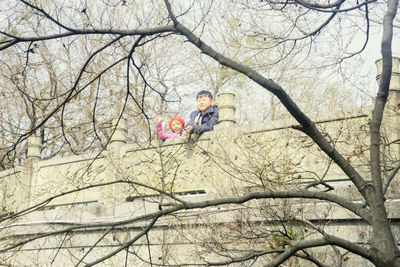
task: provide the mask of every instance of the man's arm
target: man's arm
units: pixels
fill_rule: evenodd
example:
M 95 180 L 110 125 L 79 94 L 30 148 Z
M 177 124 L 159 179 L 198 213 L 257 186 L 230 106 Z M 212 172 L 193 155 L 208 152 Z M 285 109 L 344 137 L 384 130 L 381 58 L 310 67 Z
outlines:
M 196 125 L 193 127 L 193 131 L 198 134 L 201 134 L 207 131 L 212 131 L 214 127 L 218 122 L 219 118 L 219 114 L 217 108 L 215 108 L 214 113 L 213 111 L 211 119 L 207 122 L 201 125 Z
M 190 116 L 190 120 L 189 121 L 185 126 L 183 130 L 187 130 L 188 127 L 189 129 L 189 127 L 194 125 L 194 123 L 196 115 L 196 113 L 195 115 L 196 111 L 192 111 L 194 112 L 191 112 Z

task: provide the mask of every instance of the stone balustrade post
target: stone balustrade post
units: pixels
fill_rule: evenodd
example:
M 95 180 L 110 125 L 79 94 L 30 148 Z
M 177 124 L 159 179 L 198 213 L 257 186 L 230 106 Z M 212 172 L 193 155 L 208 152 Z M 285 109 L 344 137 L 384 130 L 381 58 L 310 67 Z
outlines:
M 114 154 L 115 157 L 120 158 L 123 156 L 124 152 L 121 148 L 126 144 L 127 140 L 126 132 L 127 132 L 126 120 L 123 118 L 118 119 L 117 117 L 117 119 L 113 119 L 112 124 L 115 129 L 115 130 L 112 136 L 109 144 L 109 148 L 110 152 Z
M 234 101 L 235 95 L 232 93 L 219 93 L 217 97 L 219 105 L 218 107 L 219 115 L 219 125 L 226 125 L 231 126 L 236 123 L 235 116 L 235 110 Z
M 114 180 L 120 180 L 120 172 L 124 169 L 123 158 L 125 154 L 125 146 L 127 142 L 127 131 L 126 120 L 123 118 L 115 118 L 112 122 L 113 129 L 115 129 L 113 134 L 108 145 L 108 160 L 111 162 L 108 165 L 108 173 L 106 182 L 110 182 Z M 117 200 L 119 195 L 120 195 L 118 191 L 119 185 L 110 185 L 102 189 L 102 198 L 98 201 L 104 205 L 108 205 L 113 212 L 115 212 L 115 208 L 114 205 Z
M 19 208 L 23 209 L 29 207 L 32 201 L 32 197 L 34 196 L 35 185 L 37 181 L 38 171 L 38 165 L 41 155 L 41 146 L 40 137 L 32 135 L 27 140 L 27 156 L 22 169 L 22 177 L 19 179 L 17 188 L 18 194 L 17 193 L 19 199 L 17 200 Z
M 27 159 L 30 160 L 32 159 L 37 161 L 40 159 L 41 155 L 41 150 L 42 146 L 40 142 L 40 137 L 36 136 L 30 136 L 28 139 L 28 140 Z

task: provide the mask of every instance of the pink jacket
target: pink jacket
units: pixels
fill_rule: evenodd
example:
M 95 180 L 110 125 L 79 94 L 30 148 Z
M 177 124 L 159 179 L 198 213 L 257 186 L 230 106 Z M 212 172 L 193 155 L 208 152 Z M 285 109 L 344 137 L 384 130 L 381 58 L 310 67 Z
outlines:
M 162 124 L 162 122 L 161 122 L 157 124 L 157 134 L 160 139 L 161 140 L 163 141 L 170 138 L 177 138 L 181 136 L 181 133 L 176 133 L 172 131 L 168 133 L 163 133 Z

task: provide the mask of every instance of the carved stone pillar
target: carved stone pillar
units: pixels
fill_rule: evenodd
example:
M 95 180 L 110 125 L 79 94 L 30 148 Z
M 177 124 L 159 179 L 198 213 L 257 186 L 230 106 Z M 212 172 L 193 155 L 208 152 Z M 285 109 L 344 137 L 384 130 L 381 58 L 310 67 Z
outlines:
M 108 158 L 109 162 L 107 170 L 107 179 L 103 182 L 110 182 L 121 179 L 120 172 L 123 171 L 126 166 L 123 162 L 123 158 L 125 154 L 125 146 L 127 142 L 127 131 L 126 120 L 122 118 L 115 118 L 112 122 L 112 126 L 115 130 L 111 138 L 107 148 L 108 152 Z M 117 185 L 109 185 L 103 188 L 101 193 L 102 197 L 99 199 L 99 203 L 109 206 L 109 210 L 115 211 L 114 205 L 120 194 L 121 185 Z
M 232 93 L 221 93 L 219 94 L 218 95 L 218 99 L 219 107 L 218 105 L 219 117 L 219 124 L 227 124 L 231 125 L 236 123 L 235 116 L 235 110 L 234 101 L 235 95 Z
M 40 138 L 36 136 L 30 136 L 27 140 L 27 157 L 23 165 L 21 178 L 19 179 L 17 188 L 19 199 L 18 198 L 19 206 L 23 209 L 29 207 L 32 201 L 33 194 L 34 196 L 35 185 L 37 181 L 38 169 L 38 165 L 40 158 L 41 151 L 41 147 Z
M 121 148 L 126 144 L 127 140 L 126 132 L 127 132 L 126 120 L 122 118 L 118 121 L 118 119 L 113 119 L 112 125 L 115 130 L 114 134 L 112 136 L 109 144 L 109 148 L 110 152 L 114 154 L 114 156 L 118 158 L 122 157 L 124 152 Z

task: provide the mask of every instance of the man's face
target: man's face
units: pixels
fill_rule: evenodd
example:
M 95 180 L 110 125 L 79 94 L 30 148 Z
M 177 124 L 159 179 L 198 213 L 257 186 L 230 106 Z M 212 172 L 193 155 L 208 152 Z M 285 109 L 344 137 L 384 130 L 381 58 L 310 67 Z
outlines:
M 176 133 L 179 133 L 182 129 L 182 124 L 177 120 L 173 120 L 171 124 L 172 131 Z
M 210 106 L 211 106 L 212 102 L 212 101 L 208 95 L 200 95 L 197 99 L 197 105 L 199 110 L 203 113 L 205 113 Z

